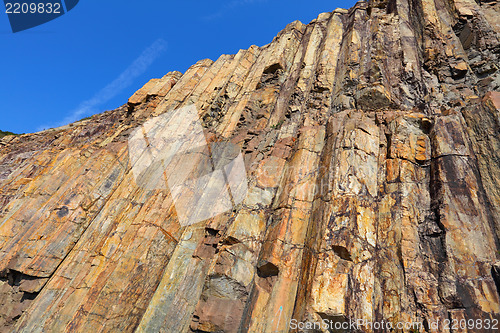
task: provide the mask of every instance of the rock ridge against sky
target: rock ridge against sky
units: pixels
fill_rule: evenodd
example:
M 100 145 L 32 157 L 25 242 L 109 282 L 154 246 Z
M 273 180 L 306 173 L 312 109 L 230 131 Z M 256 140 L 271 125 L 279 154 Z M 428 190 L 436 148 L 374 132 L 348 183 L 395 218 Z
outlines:
M 184 73 L 171 72 L 146 84 L 121 107 L 57 129 L 0 139 L 0 332 L 291 332 L 290 322 L 347 321 L 421 323 L 420 332 L 490 332 L 483 323 L 499 319 L 500 257 L 500 6 L 498 1 L 476 3 L 471 0 L 394 0 L 359 2 L 351 9 L 323 13 L 310 23 L 292 22 L 267 45 L 199 61 Z M 247 183 L 229 196 L 232 208 L 200 222 L 180 223 L 178 198 L 165 186 L 140 186 L 163 181 L 159 168 L 142 168 L 134 175 L 136 163 L 129 139 L 133 133 L 160 131 L 150 121 L 185 107 L 196 108 L 207 145 L 192 152 L 191 175 L 206 175 L 220 167 L 225 181 L 230 181 L 233 170 L 224 167 L 242 156 Z M 482 320 L 464 330 L 433 329 L 432 324 L 447 320 Z M 184 179 L 182 158 L 167 183 L 181 184 Z M 218 145 L 240 149 L 229 157 L 213 148 Z M 390 332 L 361 325 L 360 332 Z M 179 191 L 181 199 L 195 191 Z M 209 180 L 207 190 L 219 186 Z M 236 201 L 235 194 L 247 193 Z

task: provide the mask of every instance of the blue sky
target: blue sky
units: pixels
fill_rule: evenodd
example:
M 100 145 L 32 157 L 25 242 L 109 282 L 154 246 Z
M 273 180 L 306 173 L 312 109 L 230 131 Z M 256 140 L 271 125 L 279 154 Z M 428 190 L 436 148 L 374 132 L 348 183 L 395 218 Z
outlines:
M 72 11 L 48 23 L 22 32 L 12 33 L 4 9 L 0 15 L 1 64 L 0 79 L 0 130 L 25 133 L 58 126 L 97 113 L 116 108 L 125 103 L 130 95 L 151 78 L 160 77 L 172 70 L 184 71 L 198 60 L 205 58 L 215 60 L 222 54 L 232 54 L 253 44 L 260 46 L 269 43 L 275 35 L 289 23 L 297 19 L 307 24 L 320 13 L 332 11 L 337 7 L 350 8 L 355 1 L 336 0 L 332 1 L 320 0 L 250 0 L 204 1 L 185 0 L 176 2 L 161 0 L 126 1 L 110 0 L 82 0 Z

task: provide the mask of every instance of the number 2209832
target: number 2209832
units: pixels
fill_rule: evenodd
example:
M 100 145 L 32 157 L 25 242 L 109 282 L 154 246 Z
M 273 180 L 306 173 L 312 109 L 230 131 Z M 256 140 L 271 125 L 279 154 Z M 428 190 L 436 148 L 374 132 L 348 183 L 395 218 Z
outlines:
M 16 3 L 5 3 L 6 9 L 6 13 L 9 14 L 36 14 L 34 13 L 41 14 L 61 14 L 61 3 L 20 3 L 14 2 Z

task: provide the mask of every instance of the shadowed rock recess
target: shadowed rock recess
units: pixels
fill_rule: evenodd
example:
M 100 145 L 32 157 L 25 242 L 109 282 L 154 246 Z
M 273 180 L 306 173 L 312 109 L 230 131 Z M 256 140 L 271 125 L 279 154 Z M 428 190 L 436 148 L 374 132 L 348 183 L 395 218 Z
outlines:
M 500 310 L 500 127 L 500 5 L 499 1 L 445 0 L 376 0 L 357 3 L 352 9 L 324 13 L 307 25 L 297 21 L 288 25 L 270 44 L 239 51 L 236 55 L 222 55 L 217 61 L 201 60 L 182 74 L 174 71 L 147 83 L 122 107 L 64 127 L 27 135 L 3 137 L 0 142 L 0 332 L 289 332 L 290 320 L 317 322 L 326 319 L 336 323 L 352 320 L 423 323 L 420 330 L 408 329 L 404 332 L 491 332 L 478 326 L 459 330 L 433 329 L 430 324 L 447 319 L 499 319 Z M 130 134 L 149 119 L 191 104 L 196 105 L 208 142 L 228 141 L 241 147 L 248 176 L 248 192 L 244 201 L 226 213 L 189 226 L 181 226 L 169 189 L 143 189 L 135 183 L 127 143 Z M 389 332 L 364 325 L 362 332 Z M 324 329 L 305 329 L 300 332 L 330 332 Z

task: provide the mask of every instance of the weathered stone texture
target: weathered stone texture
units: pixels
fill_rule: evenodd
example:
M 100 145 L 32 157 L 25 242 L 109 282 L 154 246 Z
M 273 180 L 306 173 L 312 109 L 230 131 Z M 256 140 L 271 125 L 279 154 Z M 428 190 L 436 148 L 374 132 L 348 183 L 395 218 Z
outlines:
M 500 319 L 500 34 L 498 1 L 475 2 L 471 0 L 376 0 L 357 3 L 352 9 L 321 14 L 307 26 L 297 21 L 288 25 L 270 44 L 222 56 L 217 61 L 201 60 L 184 73 L 174 72 L 148 82 L 122 107 L 67 126 L 38 133 L 0 138 L 0 332 L 289 332 L 289 321 L 356 320 L 422 323 L 422 332 L 449 332 L 429 325 L 439 319 Z M 245 200 L 231 211 L 188 227 L 180 225 L 169 189 L 146 190 L 136 184 L 126 142 L 130 133 L 149 119 L 192 103 L 197 107 L 208 141 L 230 140 L 244 153 L 249 189 Z M 487 332 L 477 327 L 459 332 Z M 378 331 L 365 325 L 363 332 Z

